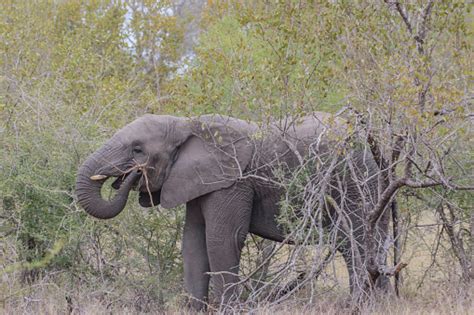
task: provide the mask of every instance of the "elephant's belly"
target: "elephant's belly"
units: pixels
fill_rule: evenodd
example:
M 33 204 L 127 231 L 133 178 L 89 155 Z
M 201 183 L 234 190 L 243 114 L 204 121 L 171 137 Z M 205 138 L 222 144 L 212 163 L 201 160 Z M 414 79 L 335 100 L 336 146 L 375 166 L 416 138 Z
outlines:
M 281 242 L 285 239 L 283 231 L 279 227 L 276 220 L 279 212 L 278 203 L 280 199 L 278 194 L 273 194 L 269 193 L 262 196 L 257 194 L 256 198 L 254 201 L 249 232 L 267 239 Z

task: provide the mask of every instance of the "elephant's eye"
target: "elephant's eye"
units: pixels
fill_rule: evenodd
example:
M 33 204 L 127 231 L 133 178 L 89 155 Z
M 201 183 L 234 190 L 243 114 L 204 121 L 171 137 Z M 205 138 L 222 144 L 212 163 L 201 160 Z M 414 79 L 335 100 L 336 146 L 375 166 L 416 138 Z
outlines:
M 143 152 L 141 148 L 142 147 L 136 146 L 133 148 L 133 153 L 138 154 Z

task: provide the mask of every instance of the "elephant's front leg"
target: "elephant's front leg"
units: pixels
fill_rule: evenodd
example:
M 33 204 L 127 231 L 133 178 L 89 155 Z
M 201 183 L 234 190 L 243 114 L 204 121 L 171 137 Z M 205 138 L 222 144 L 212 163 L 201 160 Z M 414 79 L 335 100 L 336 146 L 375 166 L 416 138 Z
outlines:
M 200 207 L 196 201 L 192 201 L 187 204 L 185 224 L 183 235 L 183 250 L 184 271 L 185 285 L 186 289 L 191 296 L 190 305 L 194 310 L 204 310 L 206 306 L 208 296 L 209 280 L 208 272 L 210 271 L 205 236 L 205 222 Z
M 206 239 L 210 268 L 213 274 L 211 278 L 213 293 L 216 302 L 227 304 L 236 291 L 237 288 L 235 284 L 239 279 L 238 276 L 241 251 L 250 225 L 253 191 L 239 182 L 230 188 L 214 192 L 202 198 L 201 206 L 206 223 Z

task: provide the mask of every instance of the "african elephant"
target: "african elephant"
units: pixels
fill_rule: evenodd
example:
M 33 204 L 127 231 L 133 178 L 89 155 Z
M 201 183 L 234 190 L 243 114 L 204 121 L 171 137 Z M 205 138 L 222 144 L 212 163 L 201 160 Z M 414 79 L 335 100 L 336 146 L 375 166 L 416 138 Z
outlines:
M 196 118 L 186 118 L 148 114 L 134 121 L 121 129 L 99 149 L 86 159 L 78 171 L 76 189 L 79 204 L 92 216 L 102 219 L 113 218 L 122 211 L 132 188 L 139 190 L 139 202 L 144 208 L 159 205 L 168 209 L 186 203 L 186 213 L 182 247 L 185 287 L 193 297 L 192 306 L 198 309 L 204 307 L 208 297 L 210 277 L 208 272 L 228 271 L 222 275 L 212 279 L 216 296 L 223 295 L 224 302 L 232 292 L 223 290 L 226 284 L 236 283 L 241 251 L 247 234 L 252 233 L 268 239 L 282 242 L 286 236 L 275 219 L 279 211 L 279 204 L 283 192 L 282 188 L 271 184 L 272 172 L 277 164 L 290 171 L 299 165 L 301 157 L 307 155 L 311 143 L 320 138 L 317 152 L 323 154 L 331 143 L 323 135 L 329 121 L 335 121 L 330 114 L 316 112 L 284 127 L 271 124 L 265 133 L 256 124 L 225 116 L 207 115 Z M 356 207 L 365 193 L 351 186 L 351 179 L 347 178 L 345 183 L 350 197 L 346 211 L 357 238 L 360 242 L 363 233 L 362 210 Z M 371 156 L 361 153 L 356 166 L 366 173 L 375 174 L 379 169 Z M 117 191 L 116 197 L 109 201 L 103 200 L 100 193 L 102 186 L 108 177 L 116 178 L 112 185 Z M 342 242 L 341 248 L 347 264 L 351 266 L 352 262 L 348 242 Z M 379 234 L 385 237 L 387 225 L 385 217 L 381 222 Z M 370 181 L 376 191 L 377 180 L 374 176 Z M 343 130 L 343 123 L 338 122 L 339 129 Z M 342 197 L 334 193 L 334 199 Z M 369 190 L 368 195 L 374 196 Z

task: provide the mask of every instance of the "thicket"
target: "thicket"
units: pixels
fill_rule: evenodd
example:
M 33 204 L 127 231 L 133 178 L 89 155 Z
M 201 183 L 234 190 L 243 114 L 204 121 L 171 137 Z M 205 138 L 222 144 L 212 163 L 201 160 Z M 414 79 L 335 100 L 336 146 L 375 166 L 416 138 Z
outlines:
M 398 185 L 401 260 L 407 261 L 412 242 L 429 242 L 431 267 L 454 261 L 457 267 L 447 277 L 473 283 L 474 224 L 472 188 L 473 184 L 472 95 L 472 17 L 466 1 L 274 1 L 212 1 L 193 7 L 178 1 L 27 1 L 3 0 L 0 12 L 0 230 L 2 278 L 0 289 L 2 306 L 17 307 L 40 280 L 63 287 L 64 300 L 58 303 L 72 309 L 81 303 L 79 296 L 85 291 L 106 304 L 143 311 L 156 311 L 174 307 L 183 298 L 180 244 L 183 210 L 169 211 L 141 209 L 132 195 L 128 208 L 118 218 L 103 222 L 88 217 L 76 204 L 74 194 L 75 173 L 80 163 L 118 128 L 144 113 L 187 115 L 219 113 L 263 123 L 290 115 L 296 116 L 316 110 L 346 115 L 352 129 L 365 133 L 391 171 L 390 180 Z M 258 277 L 271 276 L 272 262 L 280 263 L 285 252 L 280 252 L 272 259 L 265 259 L 275 245 L 251 237 L 243 258 L 243 273 L 248 274 L 264 260 L 267 266 Z M 190 28 L 200 29 L 196 43 L 189 47 Z M 431 227 L 429 240 L 421 238 Z M 422 216 L 428 216 L 434 220 L 426 224 Z M 423 191 L 410 189 L 419 186 L 428 188 Z

